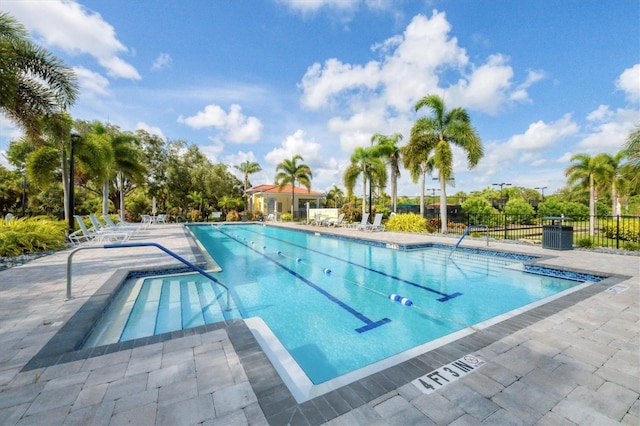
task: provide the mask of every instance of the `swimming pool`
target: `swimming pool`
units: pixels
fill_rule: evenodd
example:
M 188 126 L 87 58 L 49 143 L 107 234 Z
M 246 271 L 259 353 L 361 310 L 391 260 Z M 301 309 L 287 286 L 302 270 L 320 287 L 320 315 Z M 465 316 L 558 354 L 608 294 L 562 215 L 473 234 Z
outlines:
M 523 272 L 525 262 L 531 258 L 518 255 L 457 250 L 449 262 L 450 247 L 429 246 L 414 250 L 400 250 L 369 244 L 269 226 L 244 224 L 215 226 L 209 225 L 190 226 L 191 231 L 223 270 L 215 275 L 230 287 L 232 304 L 226 307 L 222 289 L 197 276 L 181 275 L 171 279 L 154 277 L 138 279 L 118 294 L 124 305 L 134 306 L 140 300 L 138 308 L 121 309 L 110 321 L 124 324 L 120 339 L 141 335 L 136 330 L 148 330 L 141 333 L 157 333 L 158 326 L 165 331 L 173 327 L 186 327 L 233 318 L 261 318 L 267 329 L 261 341 L 269 346 L 276 339 L 275 353 L 283 348 L 313 385 L 319 385 L 439 339 L 471 332 L 482 323 L 580 285 L 580 281 Z M 179 313 L 183 323 L 170 326 L 157 312 L 173 311 Z

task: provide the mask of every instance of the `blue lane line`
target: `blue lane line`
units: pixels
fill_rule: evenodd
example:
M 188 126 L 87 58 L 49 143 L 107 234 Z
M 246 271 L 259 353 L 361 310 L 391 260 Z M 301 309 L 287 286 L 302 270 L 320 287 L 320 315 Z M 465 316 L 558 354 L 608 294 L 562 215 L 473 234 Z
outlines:
M 323 255 L 364 269 L 378 274 L 404 283 L 417 288 L 420 288 L 426 291 L 442 296 L 442 297 L 435 300 L 441 302 L 445 302 L 461 295 L 464 293 L 457 292 L 450 294 L 444 293 L 426 286 L 392 275 L 386 273 L 345 259 L 318 251 L 289 241 L 266 235 L 259 233 L 250 229 L 243 228 L 241 229 L 261 236 L 285 243 L 289 244 L 293 246 Z
M 354 316 L 361 321 L 365 323 L 365 326 L 355 329 L 359 334 L 370 330 L 392 321 L 388 318 L 384 318 L 378 321 L 373 321 L 364 315 L 340 300 L 323 289 L 298 273 L 273 259 L 258 251 L 249 245 L 231 236 L 219 227 L 217 229 L 223 234 L 246 247 L 282 268 L 330 300 Z

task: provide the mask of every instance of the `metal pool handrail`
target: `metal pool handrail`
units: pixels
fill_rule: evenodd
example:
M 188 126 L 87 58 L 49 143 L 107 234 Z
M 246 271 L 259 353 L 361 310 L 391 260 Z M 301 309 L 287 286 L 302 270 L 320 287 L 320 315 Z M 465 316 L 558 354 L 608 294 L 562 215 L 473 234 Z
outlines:
M 454 247 L 449 254 L 447 261 L 449 261 L 453 253 L 458 247 L 462 241 L 470 232 L 473 228 L 488 228 L 488 226 L 483 224 L 479 224 L 481 225 L 472 225 L 468 227 L 467 227 L 455 246 Z M 486 234 L 485 232 L 487 247 L 489 244 L 489 236 L 487 231 Z
M 156 247 L 174 258 L 193 270 L 199 273 L 222 287 L 226 289 L 227 297 L 227 310 L 230 306 L 230 292 L 228 287 L 219 280 L 201 268 L 188 261 L 160 244 L 149 242 L 143 243 L 138 243 L 105 244 L 98 246 L 93 246 L 79 247 L 75 249 L 69 254 L 67 262 L 67 277 L 66 300 L 73 299 L 71 290 L 72 284 L 72 259 L 74 254 L 80 250 L 93 249 L 105 249 L 131 247 Z

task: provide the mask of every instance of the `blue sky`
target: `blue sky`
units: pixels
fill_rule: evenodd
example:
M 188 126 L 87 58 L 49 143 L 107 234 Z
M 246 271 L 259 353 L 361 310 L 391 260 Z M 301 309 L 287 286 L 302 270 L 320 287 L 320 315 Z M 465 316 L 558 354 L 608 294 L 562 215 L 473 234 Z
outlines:
M 251 177 L 252 184 L 273 183 L 276 164 L 299 153 L 313 170 L 312 190 L 325 191 L 334 184 L 342 187 L 342 175 L 356 146 L 369 146 L 372 133 L 402 133 L 406 143 L 413 122 L 427 111 L 413 112 L 416 101 L 429 93 L 444 96 L 447 107 L 466 107 L 483 141 L 485 155 L 476 168 L 469 172 L 462 152 L 454 152 L 455 186 L 446 192 L 480 190 L 500 181 L 531 188 L 547 186 L 546 195 L 565 185 L 564 172 L 573 153 L 619 152 L 629 131 L 640 122 L 640 3 L 636 1 L 465 0 L 394 1 L 386 0 L 269 0 L 111 1 L 3 0 L 0 9 L 13 15 L 30 30 L 32 38 L 77 71 L 82 94 L 70 112 L 76 118 L 109 122 L 131 131 L 142 128 L 167 138 L 197 144 L 212 161 L 235 165 L 247 160 L 260 162 L 263 171 Z M 9 120 L 0 117 L 0 152 L 21 132 Z M 419 190 L 404 170 L 398 187 L 401 195 L 417 195 Z

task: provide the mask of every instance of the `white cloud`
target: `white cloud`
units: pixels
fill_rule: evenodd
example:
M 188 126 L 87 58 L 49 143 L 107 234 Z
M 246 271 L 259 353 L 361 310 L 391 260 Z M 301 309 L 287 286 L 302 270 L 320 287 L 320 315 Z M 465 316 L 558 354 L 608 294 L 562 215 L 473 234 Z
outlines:
M 90 97 L 99 96 L 110 96 L 111 94 L 108 88 L 110 82 L 106 78 L 99 73 L 95 72 L 83 67 L 75 67 L 74 71 L 77 77 L 81 91 L 81 95 Z
M 307 140 L 303 130 L 297 130 L 292 135 L 288 135 L 282 142 L 281 147 L 274 149 L 265 155 L 266 162 L 276 165 L 286 159 L 290 159 L 296 154 L 302 156 L 305 164 L 309 165 L 313 170 L 315 165 L 323 164 L 323 161 L 320 152 L 321 145 L 312 138 Z
M 598 108 L 587 115 L 587 120 L 592 122 L 596 122 L 605 120 L 609 119 L 613 116 L 613 112 L 611 112 L 608 105 L 600 105 Z
M 159 127 L 153 126 L 143 122 L 139 122 L 135 125 L 135 129 L 138 130 L 138 129 L 143 130 L 152 135 L 155 135 L 165 140 L 166 140 L 166 138 L 163 132 Z
M 171 55 L 167 53 L 161 53 L 154 61 L 151 67 L 152 72 L 153 71 L 157 71 L 171 67 L 173 61 Z
M 501 55 L 491 55 L 485 63 L 474 69 L 470 76 L 460 79 L 458 83 L 448 89 L 446 99 L 448 99 L 450 105 L 459 105 L 467 108 L 492 114 L 496 113 L 509 97 L 508 91 L 511 86 L 511 80 L 513 77 L 513 70 L 510 66 L 506 65 L 507 59 Z M 522 98 L 523 94 L 518 96 Z
M 356 9 L 361 1 L 359 0 L 278 0 L 278 2 L 283 4 L 295 11 L 303 13 L 308 13 L 315 12 L 323 8 L 335 9 L 345 11 L 350 11 Z
M 315 63 L 308 68 L 298 86 L 302 89 L 301 104 L 311 110 L 326 109 L 337 113 L 328 123 L 330 131 L 338 135 L 343 150 L 348 153 L 356 146 L 362 146 L 367 134 L 388 129 L 392 132 L 400 131 L 407 135 L 415 116 L 413 107 L 418 99 L 430 93 L 443 94 L 448 107 L 459 106 L 489 114 L 496 114 L 507 104 L 530 101 L 528 90 L 532 85 L 544 78 L 544 71 L 529 71 L 524 81 L 519 83 L 514 78 L 515 73 L 507 57 L 500 54 L 491 55 L 481 64 L 470 63 L 466 50 L 459 45 L 457 39 L 451 35 L 451 26 L 447 20 L 445 13 L 434 11 L 430 17 L 419 15 L 414 17 L 401 35 L 395 35 L 381 42 L 372 45 L 372 51 L 380 53 L 381 58 L 362 64 L 345 63 L 336 58 L 326 60 L 324 64 Z M 443 76 L 449 77 L 459 75 L 455 84 L 447 86 L 442 84 Z
M 640 102 L 640 64 L 636 64 L 631 68 L 626 69 L 620 76 L 616 83 L 617 88 L 625 92 L 627 99 L 632 102 Z
M 621 150 L 630 132 L 640 119 L 640 113 L 638 110 L 624 109 L 618 109 L 614 112 L 607 110 L 608 114 L 602 117 L 601 121 L 589 128 L 589 133 L 576 145 L 580 150 L 591 154 L 595 154 L 603 152 L 612 153 L 616 153 Z M 587 118 L 599 115 L 601 106 L 597 110 L 589 114 Z
M 186 125 L 194 129 L 209 128 L 215 128 L 222 131 L 222 137 L 231 142 L 238 143 L 252 143 L 256 142 L 261 138 L 263 126 L 259 119 L 255 117 L 247 117 L 241 113 L 242 107 L 236 104 L 231 105 L 229 113 L 226 113 L 223 108 L 214 104 L 206 106 L 204 110 L 199 112 L 193 116 L 184 118 L 181 114 L 177 121 Z
M 130 53 L 129 49 L 118 40 L 114 29 L 108 22 L 104 21 L 101 15 L 91 11 L 74 1 L 68 0 L 52 0 L 48 1 L 24 0 L 3 3 L 3 10 L 10 13 L 24 25 L 35 36 L 39 36 L 46 47 L 58 47 L 71 55 L 92 55 L 111 77 L 139 80 L 141 76 L 133 66 L 122 59 L 117 55 Z
M 200 144 L 198 147 L 203 154 L 213 163 L 218 163 L 218 155 L 224 151 L 224 144 L 217 140 L 213 138 L 209 138 L 214 144 L 204 145 Z
M 520 151 L 524 150 L 539 151 L 546 149 L 558 143 L 568 137 L 578 132 L 579 128 L 577 124 L 572 120 L 570 114 L 566 114 L 560 119 L 551 123 L 546 123 L 541 120 L 531 124 L 523 134 L 519 134 L 512 136 L 506 144 L 506 148 Z
M 512 165 L 515 161 L 527 165 L 528 170 L 534 170 L 551 161 L 545 156 L 556 147 L 579 131 L 579 127 L 572 119 L 570 114 L 567 114 L 555 122 L 547 123 L 541 120 L 531 124 L 524 133 L 514 135 L 504 143 L 492 142 L 485 144 L 485 154 L 475 170 L 479 174 L 478 183 L 489 183 L 492 176 L 501 175 L 505 179 L 513 179 L 508 176 L 504 176 L 504 170 L 511 169 L 506 164 Z M 465 160 L 462 152 L 454 152 L 454 159 Z M 459 172 L 466 170 L 466 164 L 460 163 Z M 512 178 L 519 179 L 519 175 Z

